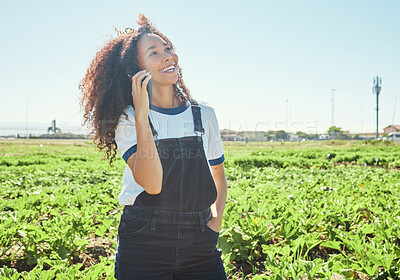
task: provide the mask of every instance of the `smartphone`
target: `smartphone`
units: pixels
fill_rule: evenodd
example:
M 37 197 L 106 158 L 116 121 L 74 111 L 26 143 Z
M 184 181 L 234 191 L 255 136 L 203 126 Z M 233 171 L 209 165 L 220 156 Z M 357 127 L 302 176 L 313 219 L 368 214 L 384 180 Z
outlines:
M 150 79 L 147 85 L 147 93 L 148 91 L 149 102 L 151 101 L 152 97 L 152 79 Z

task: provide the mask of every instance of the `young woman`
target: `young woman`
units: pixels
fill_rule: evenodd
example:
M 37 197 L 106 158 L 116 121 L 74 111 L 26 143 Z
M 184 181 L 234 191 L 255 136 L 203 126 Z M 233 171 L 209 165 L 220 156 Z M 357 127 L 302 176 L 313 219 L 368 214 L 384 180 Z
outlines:
M 130 29 L 111 40 L 97 53 L 80 85 L 83 95 L 81 101 L 84 111 L 84 122 L 92 125 L 95 143 L 100 150 L 104 150 L 111 164 L 118 150 L 127 165 L 125 169 L 122 190 L 118 201 L 124 206 L 118 230 L 118 240 L 115 264 L 115 278 L 120 279 L 161 280 L 219 280 L 226 279 L 220 250 L 216 248 L 226 198 L 227 186 L 223 165 L 224 154 L 216 116 L 213 108 L 203 102 L 198 102 L 192 98 L 182 79 L 182 72 L 172 43 L 150 23 L 146 16 L 140 15 L 138 22 L 140 28 L 136 30 Z M 152 85 L 152 94 L 150 98 L 147 86 L 151 79 Z

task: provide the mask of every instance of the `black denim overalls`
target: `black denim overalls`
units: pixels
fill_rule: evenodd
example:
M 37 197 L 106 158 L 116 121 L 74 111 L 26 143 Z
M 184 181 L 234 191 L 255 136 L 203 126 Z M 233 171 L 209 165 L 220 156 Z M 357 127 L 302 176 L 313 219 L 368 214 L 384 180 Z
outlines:
M 219 233 L 214 231 L 205 224 L 211 217 L 210 205 L 216 200 L 217 190 L 208 165 L 204 150 L 202 137 L 204 133 L 201 118 L 200 108 L 196 101 L 191 101 L 195 132 L 197 136 L 190 136 L 179 138 L 157 139 L 158 134 L 149 120 L 163 169 L 162 191 L 156 195 L 151 195 L 146 192 L 140 193 L 132 206 L 124 206 L 118 231 L 118 240 L 115 264 L 115 275 L 116 279 L 165 280 L 227 280 L 221 257 L 221 251 L 216 248 Z

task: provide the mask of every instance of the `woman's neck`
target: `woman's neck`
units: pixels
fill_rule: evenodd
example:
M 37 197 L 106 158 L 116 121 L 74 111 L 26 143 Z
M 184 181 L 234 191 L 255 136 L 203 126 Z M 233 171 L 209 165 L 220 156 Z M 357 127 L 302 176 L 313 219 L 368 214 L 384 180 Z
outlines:
M 153 82 L 152 95 L 151 104 L 158 107 L 165 108 L 173 108 L 177 107 L 181 105 L 181 103 L 177 97 L 176 96 L 174 88 L 172 85 L 163 87 L 164 86 L 155 86 Z

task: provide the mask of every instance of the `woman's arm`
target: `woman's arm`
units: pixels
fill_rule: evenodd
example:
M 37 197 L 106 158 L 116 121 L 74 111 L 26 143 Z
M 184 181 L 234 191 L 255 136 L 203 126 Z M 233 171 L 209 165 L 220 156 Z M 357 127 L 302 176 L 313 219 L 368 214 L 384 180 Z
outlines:
M 148 119 L 149 115 L 149 101 L 146 87 L 151 78 L 150 72 L 143 70 L 136 73 L 132 78 L 132 97 L 135 110 L 135 120 L 137 143 L 137 149 L 135 153 L 130 156 L 126 162 L 131 170 L 136 182 L 143 187 L 146 192 L 150 194 L 157 194 L 161 193 L 163 172 L 161 163 L 153 137 Z
M 137 133 L 137 151 L 128 158 L 127 163 L 133 174 L 135 181 L 144 188 L 146 192 L 153 195 L 161 192 L 163 172 L 161 163 L 155 144 L 149 123 L 147 118 L 145 119 L 135 118 L 136 129 Z
M 132 171 L 135 181 L 144 188 L 147 193 L 152 194 L 156 194 L 161 193 L 163 172 L 161 162 L 157 151 L 148 119 L 149 113 L 149 101 L 146 87 L 151 77 L 150 73 L 145 70 L 141 70 L 132 77 L 132 96 L 135 109 L 135 122 L 137 138 L 137 151 L 127 159 L 127 163 Z
M 150 194 L 158 194 L 161 192 L 163 172 L 160 160 L 150 127 L 148 119 L 135 118 L 137 138 L 137 151 L 128 158 L 127 163 L 132 172 L 136 182 L 143 187 L 146 192 Z
M 226 201 L 227 193 L 227 183 L 223 163 L 210 167 L 212 168 L 212 174 L 217 190 L 217 199 L 211 207 L 212 217 L 207 224 L 213 230 L 218 232 L 221 226 L 224 209 Z

